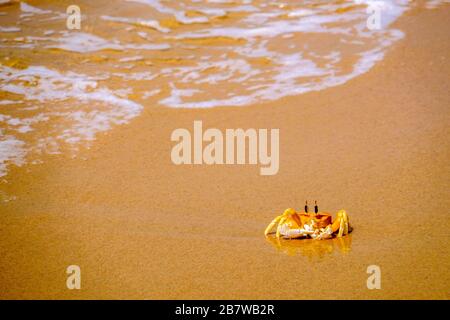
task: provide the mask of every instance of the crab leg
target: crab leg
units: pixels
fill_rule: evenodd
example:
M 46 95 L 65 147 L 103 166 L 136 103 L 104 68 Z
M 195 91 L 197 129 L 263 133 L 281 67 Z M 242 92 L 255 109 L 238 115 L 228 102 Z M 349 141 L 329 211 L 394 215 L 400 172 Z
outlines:
M 276 237 L 279 238 L 280 238 L 281 229 L 283 224 L 286 220 L 287 218 L 283 216 L 280 220 L 278 224 L 277 230 L 276 233 Z
M 342 237 L 342 235 L 344 235 L 348 234 L 349 225 L 349 221 L 348 216 L 345 211 L 346 210 L 341 210 L 337 213 L 337 217 L 335 221 L 334 221 L 332 225 L 332 229 L 333 233 L 337 232 L 338 230 L 338 237 Z
M 281 216 L 276 217 L 267 227 L 265 230 L 264 235 L 265 233 L 266 237 L 273 228 L 276 224 L 278 224 L 281 219 L 282 217 L 283 219 L 283 215 L 279 215 Z
M 339 228 L 338 237 L 342 237 L 343 233 L 344 233 L 345 225 L 344 226 L 345 222 L 343 218 L 341 218 L 340 224 Z
M 344 229 L 344 235 L 347 235 L 349 232 L 349 219 L 347 214 L 345 212 L 345 216 L 344 218 L 345 222 Z

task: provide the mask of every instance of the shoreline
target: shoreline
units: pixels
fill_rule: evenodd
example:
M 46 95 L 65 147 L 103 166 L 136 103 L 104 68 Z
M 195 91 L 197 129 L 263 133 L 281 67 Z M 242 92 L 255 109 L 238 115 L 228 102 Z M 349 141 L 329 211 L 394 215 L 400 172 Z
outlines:
M 147 106 L 139 117 L 98 137 L 90 149 L 81 149 L 75 160 L 66 155 L 46 156 L 43 164 L 11 169 L 5 191 L 18 199 L 2 204 L 0 219 L 0 278 L 2 299 L 89 299 L 93 298 L 212 299 L 449 299 L 450 262 L 448 209 L 450 202 L 448 195 L 450 141 L 448 79 L 450 69 L 446 55 L 450 50 L 447 27 L 450 11 L 447 5 L 437 10 L 411 10 L 396 22 L 406 34 L 370 71 L 340 86 L 249 107 L 202 109 L 175 109 Z M 280 128 L 280 161 L 277 176 L 259 176 L 258 166 L 174 166 L 170 159 L 170 133 L 177 128 L 191 128 L 194 120 L 202 120 L 205 128 Z M 346 208 L 355 231 L 343 241 L 290 243 L 279 249 L 264 239 L 263 230 L 269 222 L 288 207 L 302 208 L 305 200 L 319 200 L 319 207 L 335 216 L 338 209 Z M 67 290 L 65 268 L 72 264 L 80 265 L 82 272 L 82 290 Z M 375 264 L 382 269 L 382 290 L 368 290 L 366 267 Z

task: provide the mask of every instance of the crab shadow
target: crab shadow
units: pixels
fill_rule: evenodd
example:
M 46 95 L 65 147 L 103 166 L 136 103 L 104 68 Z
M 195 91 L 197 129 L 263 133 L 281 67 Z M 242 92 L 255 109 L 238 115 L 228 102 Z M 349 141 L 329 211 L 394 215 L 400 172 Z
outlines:
M 320 259 L 325 257 L 334 253 L 343 254 L 348 254 L 351 250 L 352 235 L 350 234 L 343 237 L 337 237 L 325 240 L 301 239 L 280 239 L 270 235 L 266 237 L 267 241 L 276 248 L 276 250 L 284 254 L 291 256 L 301 255 L 306 257 L 311 260 Z

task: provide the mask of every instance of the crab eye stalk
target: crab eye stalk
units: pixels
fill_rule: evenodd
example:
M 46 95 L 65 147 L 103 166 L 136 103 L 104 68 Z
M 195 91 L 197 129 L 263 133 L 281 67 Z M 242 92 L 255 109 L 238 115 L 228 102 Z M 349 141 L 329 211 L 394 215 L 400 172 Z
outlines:
M 308 204 L 306 200 L 305 203 L 305 213 L 308 213 Z
M 315 203 L 314 209 L 316 214 L 319 212 L 317 202 L 316 200 Z

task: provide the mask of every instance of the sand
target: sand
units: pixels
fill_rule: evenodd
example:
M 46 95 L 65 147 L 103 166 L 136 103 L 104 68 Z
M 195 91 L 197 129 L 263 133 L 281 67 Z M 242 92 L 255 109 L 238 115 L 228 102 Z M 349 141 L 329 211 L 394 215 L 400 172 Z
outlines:
M 67 155 L 45 156 L 43 164 L 13 168 L 0 188 L 17 199 L 1 205 L 0 219 L 0 299 L 89 299 L 93 298 L 182 299 L 250 298 L 263 299 L 362 299 L 450 299 L 450 239 L 449 234 L 450 124 L 448 76 L 450 72 L 449 6 L 438 10 L 408 12 L 397 24 L 406 34 L 373 69 L 341 86 L 254 106 L 203 110 L 180 110 L 151 106 L 130 123 L 99 136 L 90 149 L 81 150 L 76 160 Z M 259 176 L 259 166 L 174 166 L 170 159 L 170 133 L 177 128 L 192 128 L 193 120 L 202 120 L 204 127 L 227 128 L 280 128 L 280 170 L 276 176 Z M 319 201 L 320 209 L 333 213 L 344 207 L 349 213 L 354 230 L 350 237 L 319 242 L 309 240 L 277 243 L 264 238 L 263 231 L 272 218 L 288 207 L 301 209 L 306 199 Z M 66 267 L 72 264 L 81 266 L 82 290 L 67 290 L 66 285 Z M 370 264 L 381 267 L 381 290 L 369 290 L 366 285 Z

